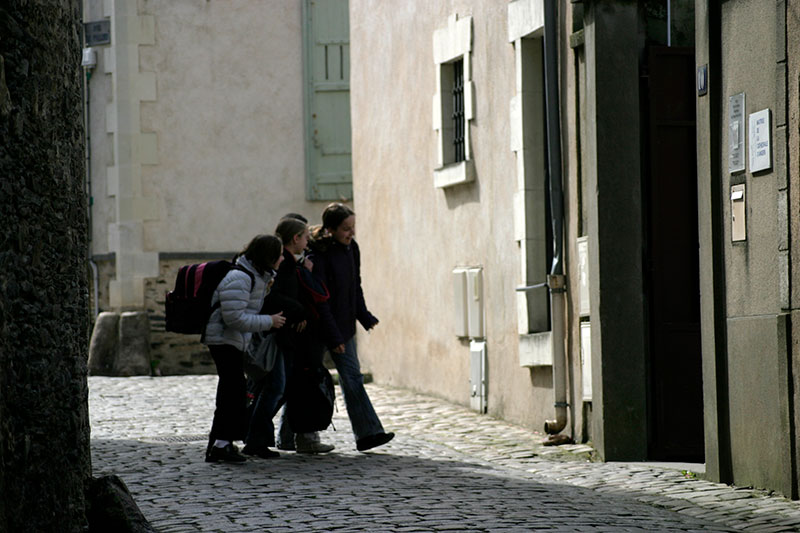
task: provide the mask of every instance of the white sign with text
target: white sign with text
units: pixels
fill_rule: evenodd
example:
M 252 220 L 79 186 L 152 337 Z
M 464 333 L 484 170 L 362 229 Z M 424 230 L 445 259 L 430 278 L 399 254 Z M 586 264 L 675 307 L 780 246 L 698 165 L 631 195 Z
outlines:
M 770 109 L 765 109 L 749 115 L 749 160 L 750 172 L 753 173 L 765 170 L 770 169 L 772 165 L 771 158 L 771 130 Z

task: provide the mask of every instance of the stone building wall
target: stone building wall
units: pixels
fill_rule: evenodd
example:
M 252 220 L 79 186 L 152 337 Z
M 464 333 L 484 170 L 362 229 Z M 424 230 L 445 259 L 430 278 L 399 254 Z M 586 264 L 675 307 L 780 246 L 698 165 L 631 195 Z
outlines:
M 86 267 L 87 239 L 82 111 L 81 30 L 78 0 L 43 2 L 9 0 L 0 9 L 0 205 L 0 392 L 0 531 L 85 531 L 86 523 L 84 489 L 91 476 L 87 395 L 86 362 L 89 322 Z

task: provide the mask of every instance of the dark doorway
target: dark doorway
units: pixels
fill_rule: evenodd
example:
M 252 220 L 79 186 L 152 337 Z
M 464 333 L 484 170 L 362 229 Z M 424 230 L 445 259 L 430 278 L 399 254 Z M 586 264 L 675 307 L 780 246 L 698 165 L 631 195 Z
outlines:
M 646 135 L 645 202 L 647 217 L 646 267 L 649 322 L 649 379 L 648 400 L 649 458 L 654 460 L 704 462 L 702 378 L 699 303 L 699 255 L 697 209 L 696 140 L 694 76 L 695 58 L 693 48 L 650 46 L 648 56 L 648 76 L 644 91 L 646 95 Z

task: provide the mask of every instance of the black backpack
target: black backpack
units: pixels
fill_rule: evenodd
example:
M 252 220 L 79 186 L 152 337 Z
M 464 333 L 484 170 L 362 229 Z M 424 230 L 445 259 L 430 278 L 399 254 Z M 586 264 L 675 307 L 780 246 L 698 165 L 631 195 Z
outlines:
M 331 423 L 335 405 L 335 391 L 332 377 L 328 369 L 321 365 L 297 365 L 293 370 L 291 380 L 287 389 L 287 399 L 286 406 L 288 423 L 294 433 L 308 433 L 325 430 Z
M 185 265 L 179 269 L 174 289 L 166 294 L 165 309 L 166 331 L 187 334 L 204 334 L 209 318 L 214 309 L 219 307 L 219 303 L 212 307 L 211 302 L 213 294 L 219 284 L 231 269 L 241 270 L 249 275 L 251 279 L 251 289 L 254 283 L 254 275 L 246 269 L 226 260 L 218 260 L 197 264 Z

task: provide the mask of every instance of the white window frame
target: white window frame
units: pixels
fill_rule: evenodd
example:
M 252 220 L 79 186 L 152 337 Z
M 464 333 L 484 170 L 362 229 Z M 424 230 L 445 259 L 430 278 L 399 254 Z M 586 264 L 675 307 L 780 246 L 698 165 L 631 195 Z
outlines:
M 436 66 L 436 92 L 433 97 L 432 114 L 433 129 L 437 132 L 437 166 L 434 170 L 434 185 L 440 189 L 474 181 L 475 175 L 470 144 L 470 124 L 474 117 L 474 85 L 472 81 L 471 51 L 472 41 L 472 17 L 468 16 L 460 19 L 454 14 L 449 17 L 446 27 L 435 30 L 433 37 L 433 53 Z M 453 62 L 463 59 L 464 95 L 464 161 L 454 162 L 453 147 L 453 126 L 450 116 L 452 108 Z
M 517 161 L 517 173 L 514 208 L 515 238 L 519 246 L 520 280 L 522 285 L 531 285 L 545 282 L 547 273 L 546 256 L 547 236 L 544 220 L 546 171 L 546 133 L 544 109 L 544 68 L 542 54 L 544 23 L 544 8 L 542 0 L 516 0 L 508 5 L 508 38 L 515 48 L 515 93 L 510 102 L 511 150 L 515 152 Z M 547 287 L 530 292 L 517 292 L 518 323 L 520 364 L 527 367 L 552 365 L 552 331 L 548 331 Z M 532 218 L 531 213 L 542 214 Z

